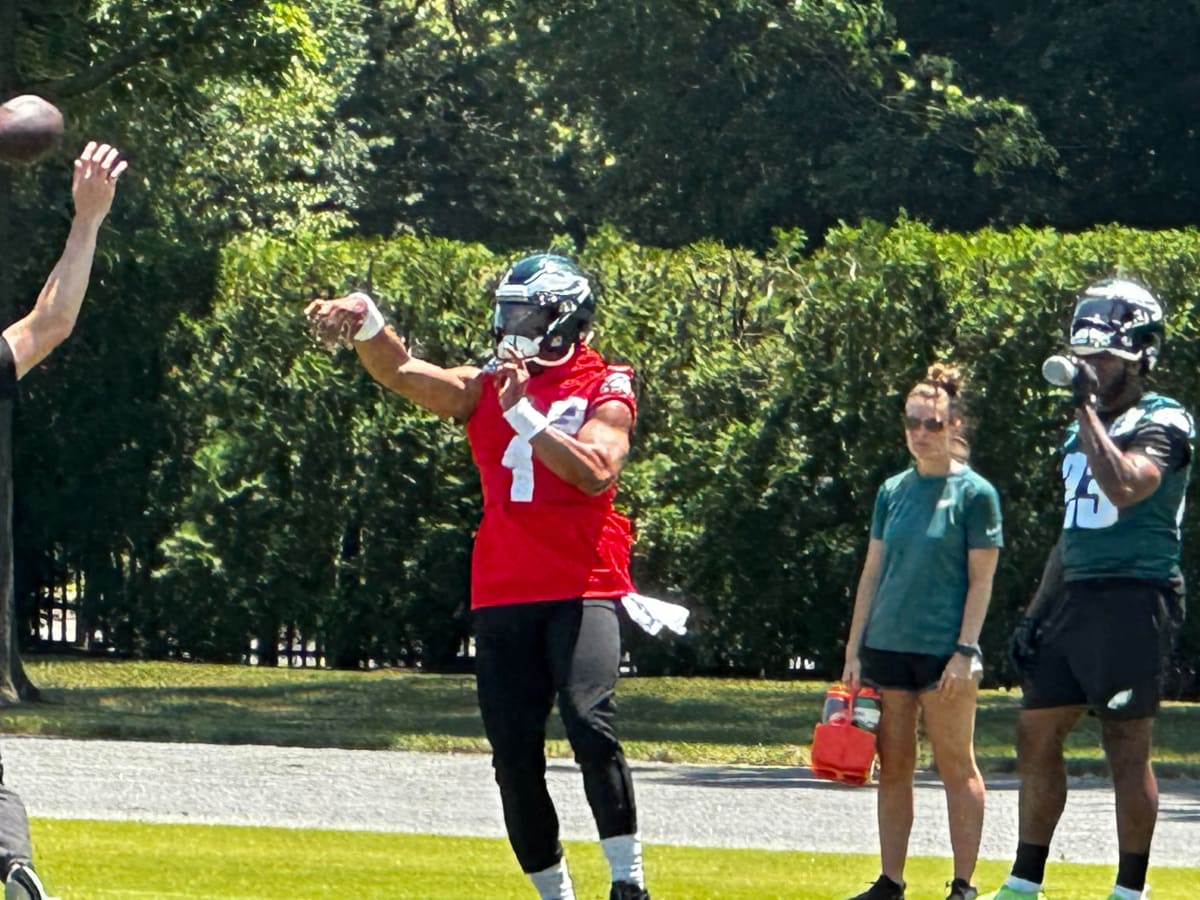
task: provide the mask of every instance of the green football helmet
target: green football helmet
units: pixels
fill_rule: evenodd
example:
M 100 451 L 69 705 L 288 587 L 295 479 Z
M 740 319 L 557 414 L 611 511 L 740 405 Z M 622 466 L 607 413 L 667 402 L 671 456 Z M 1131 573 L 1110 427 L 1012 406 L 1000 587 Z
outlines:
M 1099 281 L 1086 288 L 1077 298 L 1070 328 L 1070 351 L 1078 356 L 1106 353 L 1131 361 L 1140 361 L 1143 374 L 1152 370 L 1157 363 L 1165 338 L 1163 309 L 1157 298 L 1145 287 L 1130 280 L 1109 278 Z
M 493 318 L 493 332 L 497 358 L 520 358 L 548 364 L 564 359 L 587 333 L 595 312 L 595 298 L 590 282 L 582 270 L 567 257 L 549 254 L 537 254 L 520 259 L 506 272 L 496 289 Z

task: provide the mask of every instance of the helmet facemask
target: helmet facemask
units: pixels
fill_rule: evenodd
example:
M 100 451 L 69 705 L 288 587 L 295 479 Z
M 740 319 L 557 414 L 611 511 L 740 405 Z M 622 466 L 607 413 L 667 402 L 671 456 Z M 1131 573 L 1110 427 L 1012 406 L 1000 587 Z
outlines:
M 545 339 L 554 322 L 558 317 L 553 306 L 520 301 L 507 301 L 498 299 L 494 306 L 493 332 L 496 342 L 496 355 L 500 360 L 511 359 L 534 360 L 540 356 Z

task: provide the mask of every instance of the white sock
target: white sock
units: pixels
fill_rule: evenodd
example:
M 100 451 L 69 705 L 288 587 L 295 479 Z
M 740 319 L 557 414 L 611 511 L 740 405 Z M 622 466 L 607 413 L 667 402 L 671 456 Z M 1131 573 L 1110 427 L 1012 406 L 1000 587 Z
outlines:
M 1018 891 L 1035 894 L 1041 890 L 1042 884 L 1032 882 L 1018 878 L 1010 874 L 1006 879 L 1004 883 L 1005 886 Z
M 628 882 L 644 888 L 645 884 L 644 878 L 641 841 L 638 833 L 611 837 L 601 840 L 601 846 L 610 866 L 612 882 Z
M 1112 896 L 1121 900 L 1142 900 L 1144 894 L 1139 891 L 1117 885 L 1114 885 Z
M 553 866 L 538 872 L 528 873 L 528 877 L 539 894 L 540 900 L 575 900 L 575 895 L 566 860 L 562 859 Z

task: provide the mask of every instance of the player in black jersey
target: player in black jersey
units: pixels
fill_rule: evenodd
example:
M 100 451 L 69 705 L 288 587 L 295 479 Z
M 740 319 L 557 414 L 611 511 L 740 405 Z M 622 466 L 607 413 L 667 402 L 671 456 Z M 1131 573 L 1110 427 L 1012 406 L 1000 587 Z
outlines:
M 1151 764 L 1151 730 L 1159 702 L 1161 674 L 1183 606 L 1179 527 L 1192 459 L 1193 421 L 1177 401 L 1149 391 L 1144 380 L 1158 360 L 1165 334 L 1161 304 L 1144 286 L 1125 280 L 1110 279 L 1091 285 L 1077 298 L 1069 337 L 1075 372 L 1071 390 L 1076 412 L 1061 458 L 1065 505 L 1062 532 L 1050 555 L 1029 614 L 1014 643 L 1014 657 L 1022 669 L 1024 705 L 1019 724 L 1020 834 L 1015 866 L 994 900 L 1040 897 L 1050 843 L 1065 804 L 1067 787 L 1063 748 L 1066 736 L 1086 712 L 1098 717 L 1116 795 L 1119 867 L 1110 900 L 1136 900 L 1143 896 L 1159 795 Z

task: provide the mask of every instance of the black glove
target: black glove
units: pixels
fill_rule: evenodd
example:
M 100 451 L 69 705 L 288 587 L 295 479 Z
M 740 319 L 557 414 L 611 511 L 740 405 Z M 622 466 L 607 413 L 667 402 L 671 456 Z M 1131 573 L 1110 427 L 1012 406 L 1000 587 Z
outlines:
M 1040 642 L 1042 629 L 1040 620 L 1032 616 L 1024 616 L 1015 627 L 1011 637 L 1009 652 L 1010 660 L 1016 672 L 1023 678 L 1027 677 L 1034 667 Z
M 1073 400 L 1076 407 L 1090 406 L 1094 403 L 1099 387 L 1098 379 L 1094 369 L 1085 359 L 1075 359 L 1076 371 L 1071 384 Z

